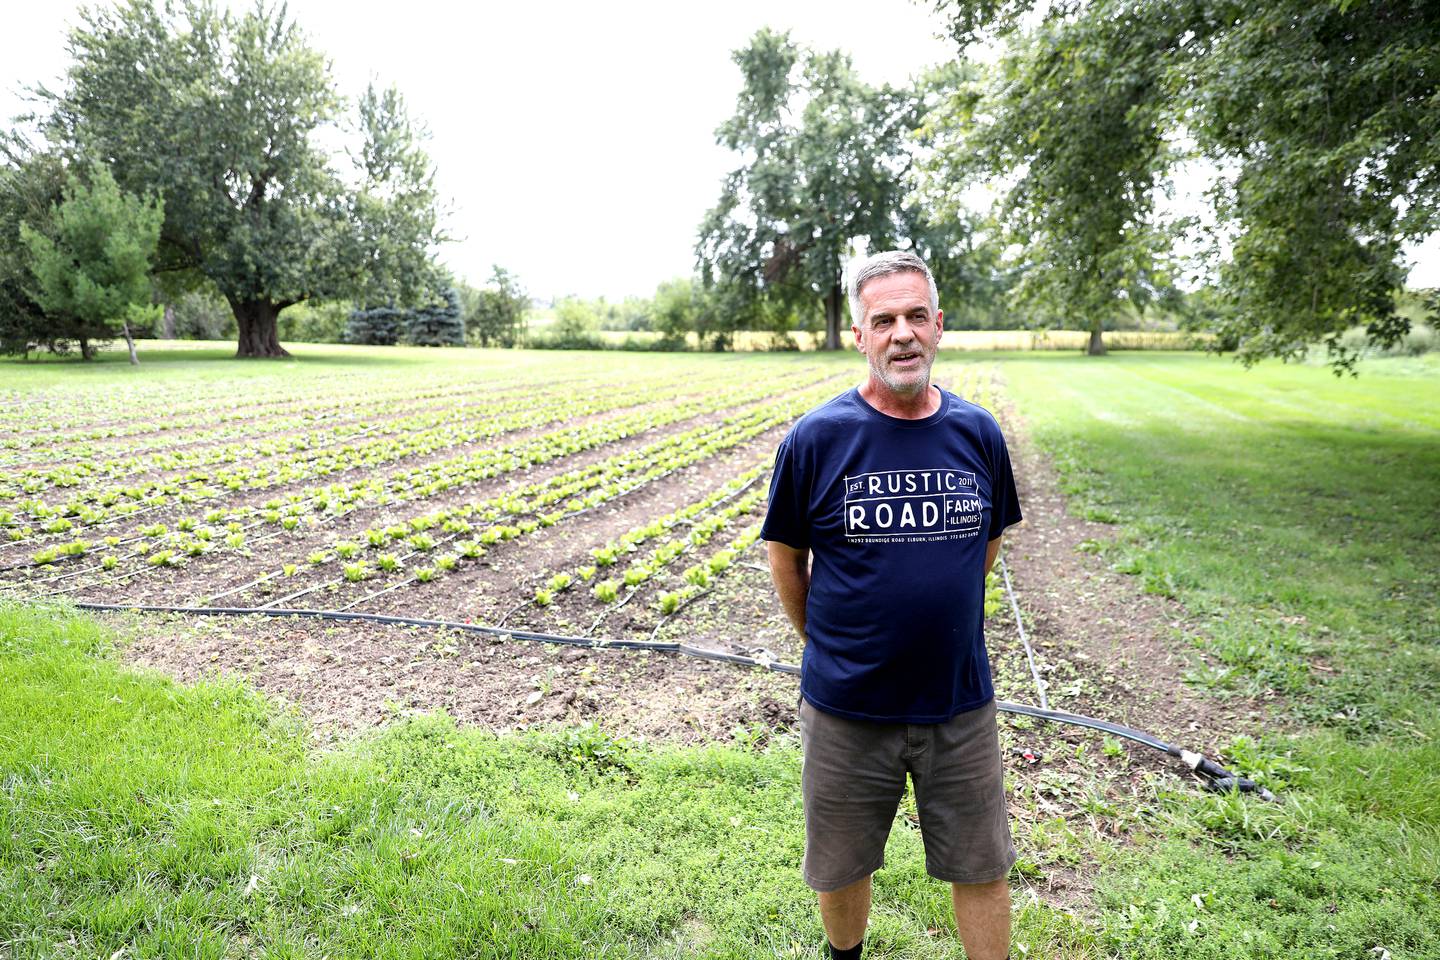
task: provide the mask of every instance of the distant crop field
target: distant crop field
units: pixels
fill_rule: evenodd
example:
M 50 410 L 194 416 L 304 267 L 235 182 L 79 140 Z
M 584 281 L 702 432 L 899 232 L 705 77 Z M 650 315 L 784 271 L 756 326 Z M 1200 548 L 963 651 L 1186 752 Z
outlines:
M 1088 333 L 1074 330 L 947 330 L 942 336 L 941 349 L 958 351 L 990 351 L 1083 350 L 1088 341 Z M 1109 350 L 1157 350 L 1180 351 L 1195 349 L 1202 339 L 1193 334 L 1176 331 L 1106 331 L 1102 337 Z M 771 333 L 756 331 L 739 331 L 734 335 L 733 349 L 740 351 L 770 351 L 786 347 L 786 340 Z M 635 345 L 654 343 L 659 340 L 659 334 L 648 331 L 600 331 L 598 335 L 604 344 L 617 347 L 628 342 Z M 815 352 L 823 346 L 823 334 L 799 331 L 788 334 L 789 348 Z M 853 347 L 853 338 L 846 327 L 841 336 L 842 344 L 847 348 Z M 692 350 L 700 347 L 700 339 L 692 333 L 687 339 Z
M 10 395 L 0 421 L 0 564 L 5 582 L 30 594 L 184 605 L 323 608 L 499 620 L 598 631 L 620 606 L 628 607 L 622 629 L 653 631 L 753 545 L 774 445 L 796 416 L 849 385 L 839 368 L 787 358 L 725 365 L 694 358 L 451 355 L 430 362 L 237 382 L 159 382 L 114 389 L 77 385 Z M 546 549 L 532 547 L 538 533 L 553 530 Z M 374 351 L 339 353 L 357 360 L 384 355 Z

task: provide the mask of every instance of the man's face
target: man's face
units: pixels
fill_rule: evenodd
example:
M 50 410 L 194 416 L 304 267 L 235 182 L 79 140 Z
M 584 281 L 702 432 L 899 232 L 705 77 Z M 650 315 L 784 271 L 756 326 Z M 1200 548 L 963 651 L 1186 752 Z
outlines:
M 904 271 L 869 280 L 859 291 L 859 300 L 863 310 L 863 321 L 859 324 L 851 324 L 858 350 L 867 357 L 872 377 L 898 396 L 914 396 L 928 389 L 930 372 L 942 333 L 943 311 L 931 310 L 928 285 L 922 273 Z

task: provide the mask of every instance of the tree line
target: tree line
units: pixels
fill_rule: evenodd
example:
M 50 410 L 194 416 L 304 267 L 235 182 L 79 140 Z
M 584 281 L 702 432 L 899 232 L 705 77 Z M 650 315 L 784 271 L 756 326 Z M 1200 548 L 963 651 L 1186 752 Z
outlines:
M 1292 358 L 1323 342 L 1337 371 L 1352 367 L 1360 348 L 1395 346 L 1410 330 L 1411 314 L 1396 307 L 1405 278 L 1400 245 L 1435 234 L 1440 216 L 1440 5 L 1424 0 L 1278 0 L 1261 4 L 1205 0 L 932 0 L 949 21 L 959 57 L 902 89 L 864 84 L 843 54 L 804 50 L 783 34 L 763 29 L 734 58 L 743 80 L 735 111 L 716 137 L 741 158 L 700 229 L 697 253 L 704 277 L 753 314 L 800 305 L 823 312 L 829 343 L 838 344 L 844 262 L 857 245 L 913 248 L 935 266 L 943 305 L 997 304 L 1037 325 L 1090 330 L 1090 352 L 1103 352 L 1102 329 L 1159 309 L 1213 334 L 1212 344 L 1249 362 L 1271 356 Z M 1196 161 L 1220 173 L 1208 189 L 1208 224 L 1166 213 L 1159 199 L 1173 190 L 1177 172 Z M 966 56 L 981 41 L 1000 54 L 994 64 Z M 1432 290 L 1426 315 L 1440 307 Z M 988 188 L 994 202 L 974 200 Z
M 70 65 L 59 90 L 35 89 L 40 110 L 27 119 L 41 131 L 34 140 L 13 129 L 4 138 L 0 182 L 0 349 L 14 351 L 78 341 L 83 353 L 123 315 L 200 290 L 224 299 L 235 321 L 239 357 L 284 356 L 276 325 L 281 310 L 296 304 L 346 298 L 362 304 L 421 306 L 449 286 L 433 258 L 442 239 L 432 165 L 421 146 L 425 129 L 411 119 L 398 90 L 369 87 L 348 112 L 322 57 L 282 8 L 260 5 L 238 16 L 201 0 L 158 6 L 151 0 L 133 0 L 121 7 L 86 7 L 69 37 Z M 84 289 L 101 288 L 118 313 L 97 314 L 83 296 L 59 296 L 46 275 L 48 255 Z M 124 253 L 67 236 L 67 222 L 103 216 L 113 215 L 106 232 L 133 242 Z M 323 135 L 348 124 L 358 129 L 360 144 L 347 161 L 320 146 Z M 148 275 L 153 291 L 133 281 Z
M 202 0 L 133 0 L 121 7 L 85 9 L 70 37 L 71 64 L 58 90 L 37 89 L 34 141 L 13 130 L 0 139 L 0 352 L 63 348 L 148 330 L 222 330 L 237 339 L 239 356 L 283 356 L 282 337 L 372 343 L 582 346 L 603 326 L 655 330 L 663 347 L 693 340 L 724 350 L 738 331 L 822 330 L 833 348 L 846 324 L 844 264 L 862 248 L 912 247 L 933 266 L 950 327 L 1042 326 L 1090 330 L 1090 351 L 1103 352 L 1101 330 L 1162 321 L 1212 333 L 1211 343 L 1250 362 L 1326 344 L 1337 370 L 1352 366 L 1359 349 L 1396 345 L 1416 319 L 1436 312 L 1396 307 L 1406 277 L 1400 247 L 1434 233 L 1440 220 L 1440 6 L 1420 0 L 1279 0 L 1261 5 L 1205 0 L 932 0 L 949 22 L 958 57 L 897 86 L 865 83 L 842 52 L 805 49 L 786 34 L 763 28 L 734 57 L 740 80 L 734 113 L 715 132 L 737 161 L 697 229 L 695 272 L 621 304 L 562 298 L 544 329 L 528 330 L 527 297 L 514 276 L 498 268 L 484 288 L 468 287 L 435 263 L 443 232 L 424 131 L 395 89 L 368 88 L 348 112 L 324 60 L 280 7 L 231 15 Z M 1169 213 L 1162 199 L 1196 160 L 1215 172 L 1202 222 Z M 359 148 L 342 158 L 318 145 L 344 124 L 358 130 Z M 970 55 L 981 42 L 999 57 Z

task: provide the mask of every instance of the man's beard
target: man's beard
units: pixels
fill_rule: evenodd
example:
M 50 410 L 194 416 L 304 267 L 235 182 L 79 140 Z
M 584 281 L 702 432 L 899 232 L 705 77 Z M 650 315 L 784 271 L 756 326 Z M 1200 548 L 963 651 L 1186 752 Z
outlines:
M 919 355 L 924 366 L 899 374 L 906 379 L 898 379 L 888 368 L 888 357 L 877 359 L 868 357 L 871 373 L 893 393 L 900 396 L 913 396 L 920 395 L 928 389 L 931 370 L 933 366 L 934 356 L 921 349 L 899 351 L 899 353 L 913 352 Z

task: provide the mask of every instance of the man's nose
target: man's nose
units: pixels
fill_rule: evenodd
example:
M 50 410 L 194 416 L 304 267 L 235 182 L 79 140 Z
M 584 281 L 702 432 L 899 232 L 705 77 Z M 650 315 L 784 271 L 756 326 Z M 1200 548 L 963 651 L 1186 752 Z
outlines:
M 914 335 L 914 329 L 905 317 L 898 317 L 892 331 L 892 340 L 907 342 L 913 339 Z

